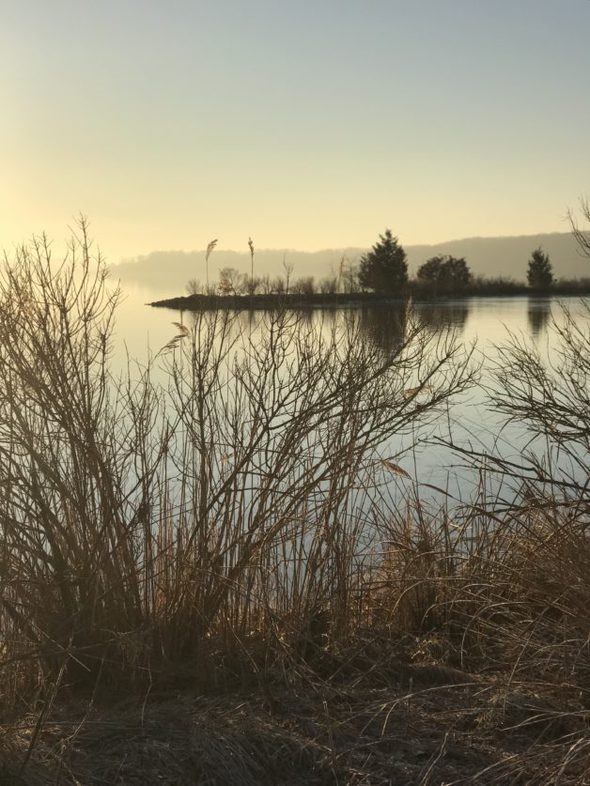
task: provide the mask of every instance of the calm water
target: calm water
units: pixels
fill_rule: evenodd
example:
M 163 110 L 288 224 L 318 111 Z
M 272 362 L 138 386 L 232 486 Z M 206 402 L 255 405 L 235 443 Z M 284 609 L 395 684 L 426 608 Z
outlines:
M 438 496 L 428 486 L 433 485 L 446 488 L 454 496 L 465 498 L 473 493 L 480 480 L 478 474 L 464 470 L 464 460 L 445 447 L 431 444 L 431 438 L 442 437 L 468 447 L 487 450 L 493 446 L 504 458 L 516 458 L 526 441 L 524 430 L 517 423 L 506 427 L 503 420 L 490 405 L 484 387 L 494 381 L 493 363 L 498 357 L 496 347 L 507 342 L 511 334 L 536 347 L 545 355 L 551 356 L 552 333 L 550 327 L 553 318 L 558 324 L 562 318 L 559 302 L 546 299 L 524 298 L 475 298 L 434 304 L 415 303 L 415 311 L 420 320 L 434 330 L 454 329 L 459 340 L 469 347 L 475 345 L 474 359 L 481 364 L 482 385 L 475 387 L 456 401 L 438 425 L 428 433 L 415 434 L 419 441 L 418 448 L 400 458 L 399 462 L 420 488 L 421 496 Z M 190 325 L 190 315 L 170 310 L 148 307 L 145 303 L 177 294 L 170 292 L 154 292 L 147 289 L 127 288 L 119 312 L 116 329 L 115 363 L 122 363 L 126 352 L 141 363 L 158 352 L 177 332 L 173 323 L 181 321 Z M 364 334 L 385 351 L 394 349 L 399 339 L 404 317 L 399 310 L 382 308 L 357 310 L 356 314 Z M 342 312 L 324 312 L 317 310 L 307 316 L 307 321 L 323 320 L 325 324 L 341 317 Z M 570 310 L 581 315 L 582 309 L 579 299 L 571 298 L 564 301 Z M 391 445 L 391 453 L 397 453 L 408 446 L 407 440 Z
M 559 316 L 558 302 L 547 299 L 517 297 L 519 298 L 473 298 L 469 300 L 450 300 L 443 303 L 417 303 L 413 306 L 422 320 L 431 327 L 442 329 L 449 326 L 456 328 L 462 340 L 468 344 L 477 341 L 480 351 L 485 354 L 493 353 L 494 345 L 505 342 L 509 333 L 525 336 L 528 341 L 544 342 L 552 314 Z M 150 351 L 153 355 L 171 339 L 177 332 L 173 324 L 181 319 L 180 312 L 146 306 L 148 302 L 174 296 L 178 292 L 156 291 L 129 286 L 123 289 L 124 298 L 118 311 L 117 328 L 117 354 L 122 353 L 126 345 L 130 356 L 144 361 Z M 400 315 L 387 313 L 387 309 L 372 310 L 367 309 L 363 312 L 367 334 L 387 348 L 389 340 L 396 341 L 391 332 Z M 573 311 L 579 310 L 579 298 L 568 298 L 564 300 Z M 331 315 L 335 312 L 325 312 Z

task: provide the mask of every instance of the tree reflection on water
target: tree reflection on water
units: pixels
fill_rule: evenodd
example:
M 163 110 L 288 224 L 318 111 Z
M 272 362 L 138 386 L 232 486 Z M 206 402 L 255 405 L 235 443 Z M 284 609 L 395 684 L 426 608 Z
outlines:
M 462 330 L 469 314 L 469 301 L 445 302 L 440 304 L 428 303 L 421 303 L 413 305 L 410 309 L 406 303 L 387 304 L 382 306 L 374 306 L 357 310 L 359 325 L 364 335 L 376 346 L 388 354 L 397 351 L 403 343 L 409 317 L 412 312 L 415 319 L 423 326 L 433 331 L 441 331 L 451 328 Z
M 419 303 L 415 305 L 416 315 L 424 326 L 434 330 L 443 330 L 451 327 L 461 330 L 464 328 L 470 309 L 470 301 L 467 299 L 455 301 L 446 301 L 439 303 Z
M 441 303 L 420 303 L 414 304 L 402 301 L 377 305 L 343 308 L 297 309 L 290 312 L 302 330 L 307 331 L 315 327 L 329 332 L 344 322 L 348 325 L 358 327 L 361 333 L 370 343 L 388 356 L 396 353 L 402 346 L 407 336 L 408 325 L 409 321 L 433 332 L 444 331 L 450 328 L 461 331 L 465 325 L 469 312 L 469 301 L 445 301 Z M 274 312 L 261 310 L 244 310 L 231 313 L 237 335 L 242 332 L 254 339 L 262 323 Z M 188 321 L 191 325 L 190 314 L 180 313 L 179 322 Z M 199 319 L 196 311 L 192 320 Z
M 547 298 L 538 298 L 530 297 L 528 300 L 527 316 L 531 332 L 534 338 L 537 338 L 546 327 L 551 315 L 551 301 Z
M 366 308 L 361 308 L 357 310 L 359 326 L 363 334 L 369 341 L 388 355 L 395 353 L 402 346 L 406 332 L 408 310 L 405 303 L 398 303 Z

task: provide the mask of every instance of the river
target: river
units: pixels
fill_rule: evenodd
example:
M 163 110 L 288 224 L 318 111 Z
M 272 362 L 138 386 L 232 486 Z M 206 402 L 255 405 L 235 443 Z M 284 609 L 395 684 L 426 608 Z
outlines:
M 579 298 L 566 298 L 561 301 L 544 298 L 472 298 L 413 304 L 419 320 L 435 331 L 454 330 L 457 340 L 467 348 L 475 347 L 472 361 L 480 367 L 480 382 L 456 400 L 436 427 L 412 436 L 419 444 L 410 452 L 408 438 L 390 446 L 411 480 L 399 479 L 400 484 L 411 482 L 419 488 L 420 496 L 441 496 L 431 486 L 445 489 L 452 499 L 472 498 L 482 481 L 481 474 L 465 469 L 465 459 L 434 440 L 450 441 L 473 450 L 494 450 L 505 458 L 517 458 L 528 440 L 525 428 L 519 423 L 505 424 L 505 420 L 490 404 L 487 390 L 493 386 L 499 346 L 505 345 L 512 336 L 539 350 L 544 357 L 551 358 L 554 350 L 552 320 L 558 325 L 563 322 L 562 303 L 582 320 L 583 307 Z M 114 363 L 124 365 L 126 355 L 142 364 L 155 355 L 179 332 L 174 323 L 190 324 L 190 315 L 166 309 L 150 307 L 146 303 L 178 294 L 125 285 L 116 323 Z M 386 351 L 394 350 L 398 337 L 401 310 L 390 308 L 357 310 L 357 315 L 364 334 Z M 321 320 L 332 324 L 343 312 L 326 312 L 318 309 L 307 316 L 308 325 Z M 497 488 L 498 480 L 485 479 Z M 160 372 L 155 362 L 156 379 Z

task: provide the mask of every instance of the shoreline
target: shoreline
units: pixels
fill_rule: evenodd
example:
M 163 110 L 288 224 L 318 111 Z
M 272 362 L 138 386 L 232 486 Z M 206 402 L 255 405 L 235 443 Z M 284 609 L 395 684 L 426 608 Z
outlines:
M 174 297 L 150 302 L 145 304 L 152 307 L 194 311 L 221 310 L 274 310 L 288 308 L 292 309 L 380 307 L 394 304 L 401 305 L 411 300 L 429 303 L 443 303 L 474 298 L 502 298 L 529 297 L 537 299 L 552 299 L 562 297 L 584 297 L 590 295 L 590 282 L 568 283 L 554 287 L 550 290 L 533 290 L 525 285 L 516 284 L 508 290 L 492 285 L 455 292 L 435 293 L 417 289 L 409 289 L 404 293 L 394 295 L 377 293 L 335 293 L 331 294 L 319 293 L 304 295 L 297 293 L 279 294 L 231 295 L 209 295 L 199 294 Z

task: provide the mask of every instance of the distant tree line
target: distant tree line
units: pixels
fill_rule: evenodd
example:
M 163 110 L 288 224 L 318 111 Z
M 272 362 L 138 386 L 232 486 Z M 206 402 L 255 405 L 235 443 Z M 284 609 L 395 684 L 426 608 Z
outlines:
M 196 278 L 187 283 L 188 294 L 232 295 L 277 294 L 295 294 L 310 296 L 320 293 L 324 294 L 372 292 L 387 295 L 404 295 L 412 291 L 422 294 L 459 294 L 468 291 L 481 291 L 486 279 L 475 280 L 465 258 L 459 258 L 449 255 L 437 255 L 426 260 L 418 269 L 414 281 L 409 280 L 406 252 L 390 229 L 386 229 L 369 251 L 361 257 L 358 266 L 343 257 L 337 270 L 317 282 L 313 276 L 293 277 L 293 267 L 283 258 L 283 274 L 275 277 L 255 275 L 254 246 L 252 239 L 248 241 L 251 258 L 250 276 L 232 267 L 225 267 L 220 270 L 217 282 L 209 284 L 208 267 L 209 257 L 217 241 L 213 241 L 208 245 L 206 255 L 206 282 L 204 287 Z M 537 291 L 548 291 L 555 283 L 550 258 L 540 247 L 532 251 L 527 270 L 527 283 L 530 288 Z M 492 279 L 487 282 L 495 285 L 500 289 L 515 283 L 499 279 Z

